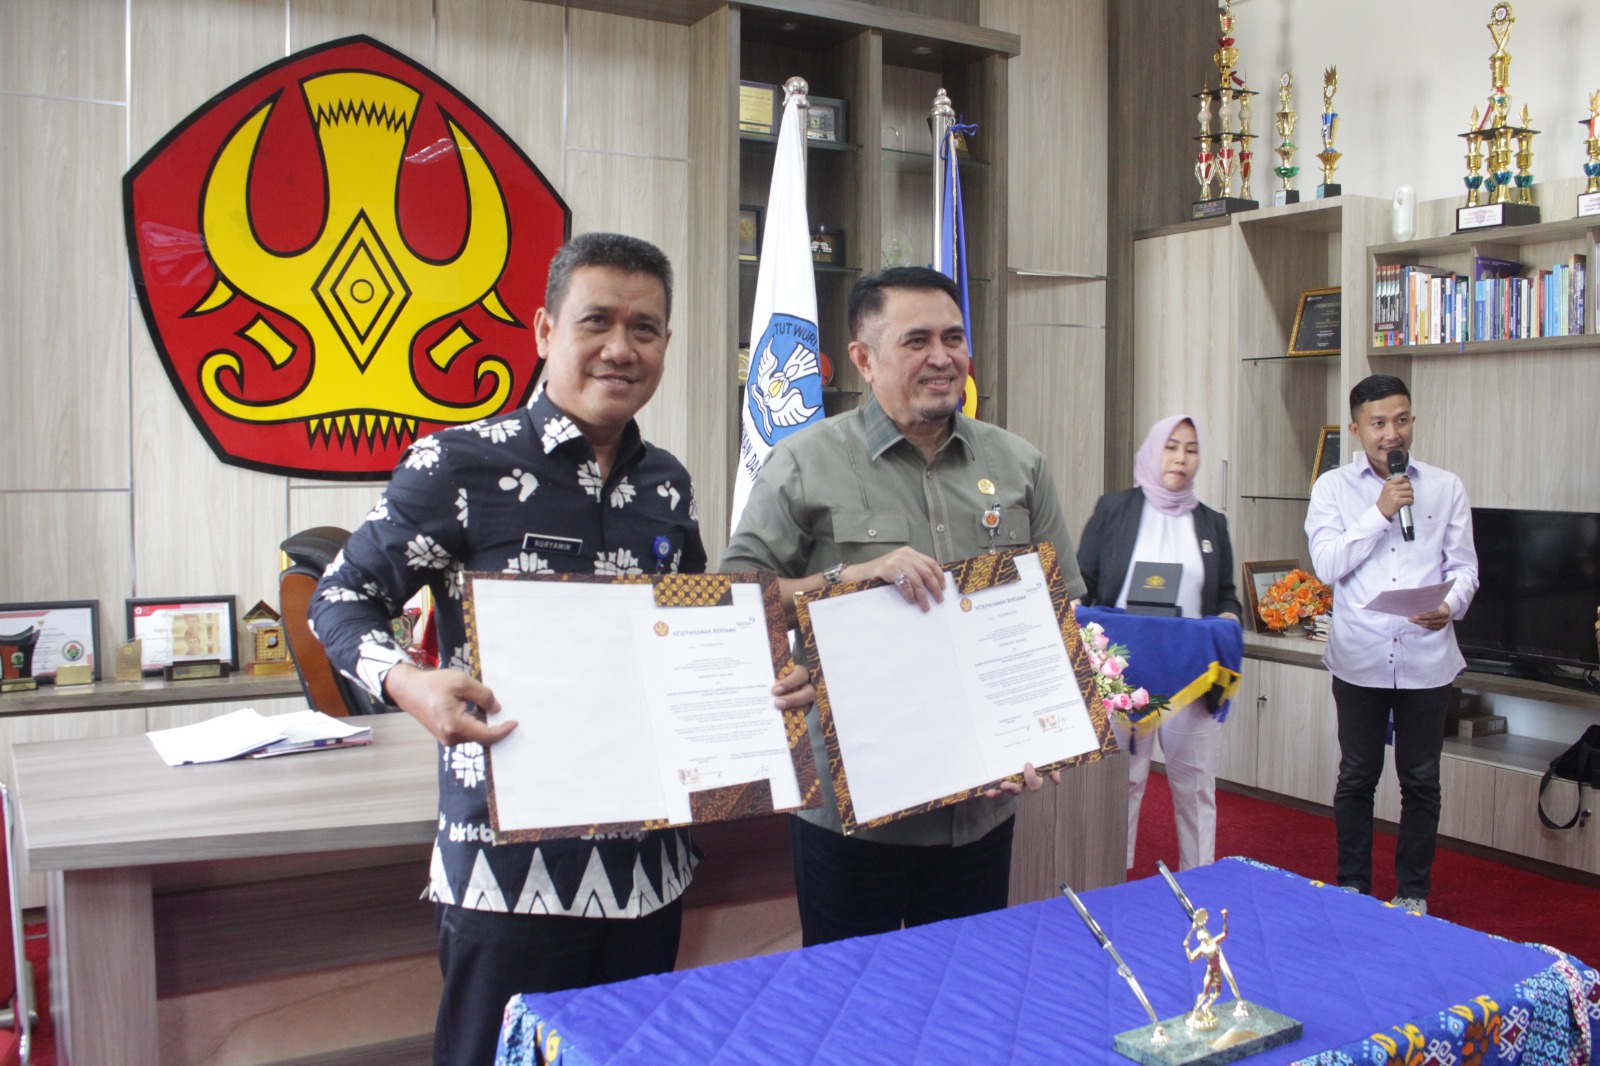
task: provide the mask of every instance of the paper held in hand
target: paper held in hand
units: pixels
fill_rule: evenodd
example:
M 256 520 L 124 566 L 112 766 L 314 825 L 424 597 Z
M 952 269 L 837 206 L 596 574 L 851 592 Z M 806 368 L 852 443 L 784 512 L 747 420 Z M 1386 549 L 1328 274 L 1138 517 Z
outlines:
M 1433 611 L 1444 604 L 1445 598 L 1453 587 L 1455 579 L 1451 578 L 1444 582 L 1412 589 L 1387 590 L 1373 599 L 1362 609 L 1408 618 Z
M 752 575 L 666 575 L 612 579 L 574 575 L 470 574 L 465 608 L 475 673 L 494 692 L 501 709 L 488 722 L 518 721 L 518 728 L 487 750 L 491 822 L 499 840 L 535 840 L 727 820 L 816 805 L 818 786 L 801 708 L 786 716 L 775 708 L 771 688 L 790 656 L 774 579 Z
M 847 832 L 974 798 L 1006 778 L 1019 779 L 1024 763 L 1031 762 L 1041 773 L 1098 759 L 1116 750 L 1103 710 L 1096 714 L 1092 675 L 1052 544 L 983 556 L 947 565 L 945 598 L 926 613 L 905 601 L 897 588 L 878 581 L 835 586 L 798 598 L 801 639 L 818 689 L 818 707 L 841 819 Z

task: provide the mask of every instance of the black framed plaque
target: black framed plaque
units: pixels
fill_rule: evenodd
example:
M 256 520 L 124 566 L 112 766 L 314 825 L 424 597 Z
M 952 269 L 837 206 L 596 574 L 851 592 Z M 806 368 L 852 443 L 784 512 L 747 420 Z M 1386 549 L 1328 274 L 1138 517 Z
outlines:
M 1320 476 L 1338 467 L 1340 463 L 1341 437 L 1341 427 L 1337 425 L 1323 425 L 1321 429 L 1311 481 L 1313 485 Z
M 53 680 L 60 666 L 88 666 L 93 679 L 99 679 L 98 630 L 98 600 L 0 604 L 0 640 L 6 635 L 19 635 L 29 630 L 35 630 L 37 635 L 31 649 L 30 676 L 43 680 Z
M 160 674 L 173 665 L 222 662 L 234 671 L 239 668 L 235 596 L 228 595 L 155 598 L 131 598 L 126 601 L 128 639 L 141 641 L 141 669 L 146 674 Z
M 1304 355 L 1338 355 L 1341 348 L 1341 300 L 1339 287 L 1306 290 L 1301 293 L 1293 325 L 1287 354 L 1291 356 Z

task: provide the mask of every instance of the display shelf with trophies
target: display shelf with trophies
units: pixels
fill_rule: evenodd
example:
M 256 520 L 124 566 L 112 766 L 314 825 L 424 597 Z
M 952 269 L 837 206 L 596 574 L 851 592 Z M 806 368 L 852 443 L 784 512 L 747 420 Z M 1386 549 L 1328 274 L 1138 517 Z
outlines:
M 729 12 L 729 78 L 739 89 L 731 159 L 736 169 L 735 209 L 742 220 L 750 212 L 764 225 L 784 82 L 795 74 L 806 79 L 813 108 L 808 114 L 807 211 L 812 231 L 821 346 L 835 373 L 824 399 L 830 415 L 857 405 L 864 387 L 847 354 L 846 304 L 850 286 L 864 272 L 930 261 L 934 159 L 929 117 L 936 92 L 946 89 L 958 113 L 979 128 L 958 158 L 971 252 L 972 341 L 982 417 L 993 420 L 1004 407 L 997 404 L 1004 364 L 1005 100 L 1005 63 L 1021 46 L 1012 35 L 902 13 L 886 16 L 862 7 L 860 24 L 814 16 L 797 4 L 790 9 L 744 8 Z M 753 250 L 736 258 L 727 308 L 738 347 L 747 346 L 759 257 Z

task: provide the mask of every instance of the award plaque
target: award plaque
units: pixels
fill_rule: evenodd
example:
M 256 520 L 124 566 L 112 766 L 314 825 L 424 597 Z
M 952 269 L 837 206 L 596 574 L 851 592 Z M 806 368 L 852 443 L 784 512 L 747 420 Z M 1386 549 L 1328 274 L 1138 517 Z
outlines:
M 846 129 L 846 103 L 842 100 L 808 95 L 809 104 L 806 114 L 806 135 L 808 140 L 829 143 L 839 143 L 845 141 Z
M 813 228 L 811 235 L 811 244 L 812 258 L 815 263 L 840 266 L 844 265 L 844 232 L 834 227 L 820 225 Z
M 741 81 L 739 91 L 738 132 L 770 136 L 775 136 L 780 113 L 778 87 L 772 84 Z
M 34 653 L 40 634 L 38 627 L 31 625 L 23 629 L 10 633 L 0 633 L 0 693 L 19 691 L 30 691 L 37 687 L 37 679 L 32 676 L 32 666 Z
M 98 600 L 34 603 L 0 604 L 0 644 L 7 643 L 6 633 L 18 633 L 30 628 L 36 631 L 27 676 L 40 681 L 60 682 L 57 675 L 64 668 L 87 667 L 91 682 L 98 674 Z M 13 677 L 9 663 L 5 677 Z
M 143 679 L 142 656 L 142 641 L 136 639 L 116 646 L 114 650 L 114 677 L 119 682 L 139 682 Z
M 1337 425 L 1325 425 L 1321 428 L 1311 482 L 1313 485 L 1320 476 L 1338 467 L 1340 463 L 1341 437 L 1341 427 Z
M 759 262 L 761 230 L 761 211 L 759 207 L 751 205 L 741 205 L 739 209 L 737 235 L 738 258 L 742 262 Z
M 1339 287 L 1307 290 L 1301 293 L 1286 354 L 1291 356 L 1314 355 L 1338 355 L 1341 347 L 1341 300 Z
M 235 635 L 237 628 L 234 596 L 130 599 L 126 602 L 128 637 L 141 640 L 142 668 L 145 674 L 162 674 L 168 666 L 185 663 L 209 665 L 220 661 L 233 669 L 238 669 L 239 659 Z

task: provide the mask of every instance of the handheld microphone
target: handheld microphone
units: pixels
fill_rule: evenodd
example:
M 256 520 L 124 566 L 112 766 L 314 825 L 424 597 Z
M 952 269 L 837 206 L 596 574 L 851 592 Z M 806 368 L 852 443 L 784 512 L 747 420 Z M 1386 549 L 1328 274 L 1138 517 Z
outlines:
M 1403 451 L 1397 449 L 1388 452 L 1387 457 L 1388 468 L 1390 477 L 1404 475 L 1407 467 L 1407 454 Z M 1415 534 L 1412 513 L 1410 505 L 1403 505 L 1399 510 L 1398 515 L 1404 540 L 1408 542 L 1414 541 Z

